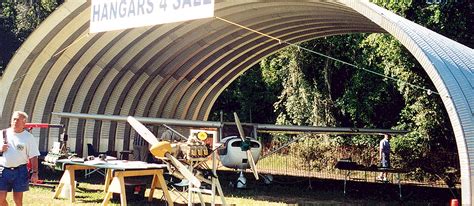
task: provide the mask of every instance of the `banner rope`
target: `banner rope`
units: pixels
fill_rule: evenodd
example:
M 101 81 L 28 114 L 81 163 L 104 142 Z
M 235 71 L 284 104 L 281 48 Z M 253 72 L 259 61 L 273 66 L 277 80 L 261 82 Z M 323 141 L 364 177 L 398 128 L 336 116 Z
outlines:
M 387 75 L 368 69 L 356 66 L 356 65 L 327 55 L 307 48 L 301 46 L 278 38 L 251 28 L 245 26 L 231 21 L 217 16 L 214 17 L 217 19 L 223 21 L 241 28 L 258 34 L 269 38 L 278 41 L 279 45 L 283 43 L 289 45 L 289 46 L 293 46 L 299 49 L 304 50 L 317 55 L 333 60 L 338 62 L 370 73 L 379 76 L 389 79 L 394 81 L 403 83 L 412 87 L 426 91 L 428 95 L 435 94 L 442 96 L 438 93 L 438 92 L 427 89 L 424 87 L 413 84 Z M 449 98 L 449 95 L 445 97 Z

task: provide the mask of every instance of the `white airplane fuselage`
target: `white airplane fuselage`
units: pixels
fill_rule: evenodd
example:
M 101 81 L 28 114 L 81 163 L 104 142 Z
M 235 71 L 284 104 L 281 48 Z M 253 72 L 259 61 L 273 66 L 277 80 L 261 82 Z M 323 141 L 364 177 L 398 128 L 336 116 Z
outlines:
M 221 143 L 225 145 L 221 150 L 220 148 L 218 153 L 221 161 L 224 166 L 229 168 L 240 169 L 246 169 L 250 168 L 247 156 L 247 152 L 242 150 L 241 146 L 242 142 L 241 138 L 237 136 L 230 136 L 221 140 Z M 262 147 L 261 143 L 253 138 L 249 138 L 250 140 L 250 150 L 254 160 L 256 164 L 261 154 Z

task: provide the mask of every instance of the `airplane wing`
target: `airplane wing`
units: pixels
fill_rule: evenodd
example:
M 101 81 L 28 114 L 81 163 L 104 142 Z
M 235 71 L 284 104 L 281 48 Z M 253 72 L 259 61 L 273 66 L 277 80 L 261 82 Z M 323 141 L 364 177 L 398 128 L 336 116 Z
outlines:
M 258 132 L 274 132 L 297 133 L 302 133 L 307 132 L 323 134 L 405 134 L 410 131 L 404 130 L 381 129 L 365 128 L 335 127 L 304 126 L 286 125 L 261 124 L 251 123 L 242 123 L 242 125 L 252 125 L 256 127 Z M 135 117 L 135 119 L 144 124 L 164 124 L 178 126 L 198 127 L 219 128 L 223 127 L 225 125 L 235 125 L 235 123 L 227 122 L 208 121 L 190 120 L 185 120 L 164 118 L 142 117 Z M 96 120 L 127 122 L 128 116 L 98 114 L 53 112 L 52 114 L 60 117 L 67 118 L 89 119 Z

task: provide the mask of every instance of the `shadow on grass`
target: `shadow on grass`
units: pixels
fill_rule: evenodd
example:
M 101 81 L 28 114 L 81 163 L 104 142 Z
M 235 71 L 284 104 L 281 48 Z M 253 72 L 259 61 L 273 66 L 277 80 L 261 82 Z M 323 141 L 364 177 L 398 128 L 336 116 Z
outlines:
M 291 205 L 318 205 L 322 204 L 341 205 L 408 205 L 447 205 L 453 197 L 448 188 L 439 188 L 425 187 L 407 184 L 403 184 L 401 188 L 402 198 L 400 198 L 400 189 L 397 184 L 387 183 L 372 183 L 357 181 L 348 181 L 346 187 L 346 195 L 344 195 L 344 180 L 336 180 L 298 177 L 282 176 L 273 175 L 273 181 L 269 184 L 265 184 L 263 178 L 258 181 L 255 180 L 251 174 L 246 174 L 247 180 L 247 189 L 235 189 L 236 181 L 239 175 L 237 172 L 229 171 L 219 171 L 218 175 L 226 197 L 233 197 L 274 202 L 279 202 Z M 103 189 L 77 187 L 80 193 L 76 193 L 78 201 L 86 203 L 96 204 L 100 204 L 104 196 Z M 79 184 L 86 183 L 103 185 L 105 177 L 97 173 L 85 179 L 83 172 L 77 172 L 76 177 Z M 58 182 L 63 172 L 56 171 L 54 172 L 40 172 L 40 178 Z M 154 198 L 152 202 L 143 201 L 129 202 L 129 205 L 166 205 L 163 200 Z M 147 188 L 150 188 L 151 176 L 137 178 L 147 184 Z M 119 199 L 115 199 L 110 203 L 120 204 Z
M 282 202 L 291 205 L 306 205 L 328 203 L 334 204 L 355 205 L 377 204 L 394 205 L 406 204 L 413 205 L 447 205 L 453 197 L 448 188 L 439 188 L 416 186 L 417 185 L 402 184 L 401 188 L 396 183 L 372 183 L 357 181 L 347 181 L 346 188 L 346 195 L 344 195 L 344 181 L 312 178 L 281 176 L 273 176 L 273 182 L 266 185 L 263 179 L 256 181 L 251 174 L 246 174 L 247 180 L 247 189 L 238 189 L 234 186 L 238 177 L 238 173 L 234 172 L 219 172 L 219 176 L 225 195 L 235 197 L 276 202 Z M 400 198 L 400 190 L 402 195 Z
M 76 191 L 86 193 L 100 193 L 105 191 L 102 189 L 93 189 L 82 187 L 78 187 L 77 186 Z

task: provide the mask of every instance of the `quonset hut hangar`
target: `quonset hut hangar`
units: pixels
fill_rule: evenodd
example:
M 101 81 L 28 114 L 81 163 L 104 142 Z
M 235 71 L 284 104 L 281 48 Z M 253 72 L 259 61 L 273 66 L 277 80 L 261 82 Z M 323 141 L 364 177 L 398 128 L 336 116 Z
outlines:
M 193 120 L 206 120 L 213 104 L 221 92 L 242 73 L 264 57 L 286 46 L 273 39 L 242 28 L 216 18 L 211 18 L 108 32 L 89 34 L 90 0 L 67 0 L 36 29 L 16 53 L 0 80 L 0 106 L 1 126 L 7 128 L 12 111 L 22 110 L 30 114 L 30 122 L 65 123 L 70 138 L 68 142 L 73 150 L 81 155 L 87 144 L 92 142 L 103 150 L 127 150 L 130 145 L 130 128 L 123 123 L 70 119 L 60 119 L 51 112 L 67 112 L 173 118 Z M 462 204 L 474 204 L 474 54 L 473 50 L 366 1 L 320 1 L 316 0 L 282 1 L 238 1 L 216 0 L 214 15 L 270 35 L 287 42 L 298 43 L 319 37 L 360 32 L 388 32 L 400 41 L 417 59 L 431 78 L 447 109 L 455 134 L 461 168 Z M 47 151 L 58 136 L 58 130 L 34 130 L 42 151 Z

